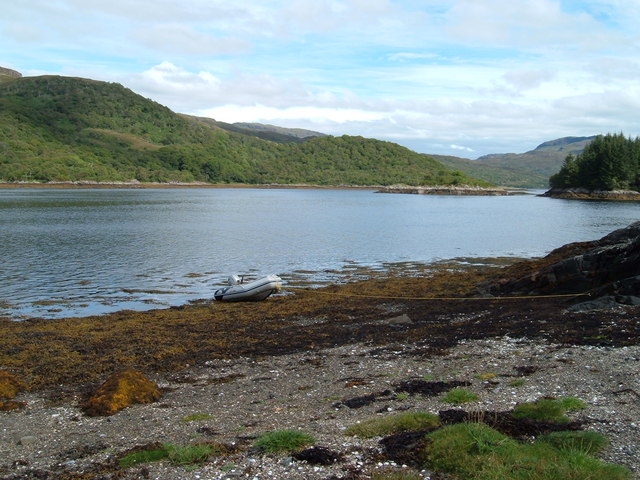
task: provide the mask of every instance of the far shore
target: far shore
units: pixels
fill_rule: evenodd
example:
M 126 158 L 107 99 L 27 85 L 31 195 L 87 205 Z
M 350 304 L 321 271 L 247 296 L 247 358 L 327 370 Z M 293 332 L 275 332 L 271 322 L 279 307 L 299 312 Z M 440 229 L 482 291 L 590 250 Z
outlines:
M 444 195 L 479 196 L 500 196 L 523 195 L 528 193 L 521 189 L 502 187 L 484 187 L 465 185 L 424 186 L 395 185 L 391 186 L 381 187 L 377 193 L 413 194 L 424 195 Z
M 338 190 L 342 189 L 373 190 L 380 188 L 380 186 L 331 185 L 293 184 L 213 184 L 201 182 L 169 182 L 165 183 L 155 182 L 99 182 L 71 181 L 69 182 L 46 182 L 48 183 L 28 182 L 0 183 L 0 189 L 21 188 L 45 188 L 68 189 L 170 189 L 197 188 L 210 188 L 233 189 L 246 188 L 269 189 L 331 189 Z
M 441 185 L 421 186 L 399 185 L 388 186 L 376 185 L 329 185 L 293 184 L 215 184 L 200 182 L 110 182 L 75 181 L 37 183 L 35 182 L 22 182 L 0 183 L 0 189 L 24 188 L 29 189 L 43 188 L 60 189 L 182 189 L 197 188 L 220 189 L 239 189 L 243 188 L 260 189 L 314 189 L 337 190 L 366 190 L 378 193 L 416 194 L 445 195 L 460 195 L 497 196 L 526 194 L 525 189 L 501 187 L 484 187 L 461 185 Z
M 593 200 L 610 201 L 640 201 L 640 192 L 631 190 L 614 190 L 610 191 L 598 190 L 589 190 L 580 188 L 562 189 L 553 188 L 539 196 L 560 199 Z

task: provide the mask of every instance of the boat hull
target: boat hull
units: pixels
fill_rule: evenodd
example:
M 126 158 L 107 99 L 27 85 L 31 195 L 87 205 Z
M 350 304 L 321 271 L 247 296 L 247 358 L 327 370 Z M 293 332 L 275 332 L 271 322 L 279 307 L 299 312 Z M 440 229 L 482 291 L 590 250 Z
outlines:
M 282 282 L 281 278 L 275 275 L 270 275 L 266 277 L 244 284 L 233 285 L 216 290 L 214 294 L 215 300 L 229 302 L 254 301 L 262 301 L 272 294 L 280 291 L 282 287 Z

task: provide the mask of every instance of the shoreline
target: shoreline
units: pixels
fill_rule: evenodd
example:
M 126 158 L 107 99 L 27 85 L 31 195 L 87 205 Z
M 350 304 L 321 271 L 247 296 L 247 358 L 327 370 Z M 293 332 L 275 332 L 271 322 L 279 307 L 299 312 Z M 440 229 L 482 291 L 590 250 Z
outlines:
M 50 320 L 0 321 L 0 368 L 15 376 L 26 388 L 7 403 L 13 410 L 0 412 L 3 433 L 0 443 L 0 479 L 13 480 L 25 478 L 97 480 L 151 478 L 159 480 L 254 478 L 277 480 L 363 480 L 388 470 L 409 472 L 414 479 L 431 480 L 447 478 L 389 453 L 381 437 L 365 439 L 345 436 L 345 429 L 357 423 L 405 412 L 438 414 L 456 408 L 471 415 L 493 417 L 513 409 L 516 404 L 551 397 L 577 397 L 588 405 L 584 411 L 572 415 L 585 429 L 604 433 L 612 445 L 598 456 L 604 461 L 626 466 L 637 479 L 640 474 L 640 438 L 637 370 L 640 363 L 640 305 L 590 312 L 568 311 L 575 297 L 477 297 L 480 285 L 503 278 L 507 267 L 445 264 L 420 277 L 386 276 L 271 297 L 262 302 L 232 303 L 205 301 L 184 306 L 140 312 L 125 311 L 99 316 Z M 154 403 L 135 404 L 107 417 L 89 417 L 81 406 L 103 381 L 122 369 L 135 369 L 158 386 L 163 396 Z M 178 445 L 206 443 L 225 447 L 229 452 L 188 469 L 163 460 L 122 469 L 117 462 L 127 453 L 163 443 Z M 263 454 L 252 445 L 261 434 L 281 429 L 299 430 L 314 435 L 317 447 L 336 452 L 340 460 L 324 465 L 295 460 L 290 454 Z M 440 394 L 409 393 L 401 386 L 428 383 L 462 383 L 480 399 L 458 407 L 445 403 Z M 407 440 L 399 446 L 409 449 L 412 442 Z
M 380 188 L 376 193 L 405 194 L 432 195 L 476 196 L 502 196 L 525 195 L 530 194 L 521 189 L 515 189 L 504 187 L 481 187 L 464 185 L 438 186 L 409 186 L 399 185 Z
M 183 189 L 196 188 L 219 189 L 314 189 L 337 190 L 367 190 L 379 193 L 416 194 L 439 195 L 500 196 L 523 195 L 530 194 L 521 189 L 500 187 L 446 186 L 448 185 L 421 186 L 339 185 L 285 184 L 213 184 L 201 182 L 192 182 L 188 183 L 174 182 L 161 183 L 157 182 L 104 182 L 70 181 L 68 182 L 49 182 L 45 183 L 31 182 L 0 183 L 0 189 L 23 188 L 27 189 L 38 188 L 67 189 Z
M 301 184 L 213 184 L 196 182 L 188 183 L 173 182 L 164 183 L 148 182 L 150 183 L 128 182 L 50 182 L 46 183 L 28 182 L 18 182 L 16 183 L 0 183 L 0 189 L 22 188 L 29 189 L 33 188 L 72 189 L 177 189 L 201 188 L 222 189 L 241 189 L 245 188 L 268 189 L 317 189 L 340 190 L 375 190 L 381 187 L 375 186 L 336 186 Z
M 558 199 L 575 200 L 614 201 L 640 201 L 640 192 L 628 190 L 612 190 L 614 191 L 591 190 L 580 188 L 576 188 L 574 189 L 551 189 L 538 196 Z
M 640 466 L 636 453 L 640 447 L 639 406 L 632 393 L 640 390 L 635 373 L 640 361 L 638 306 L 592 313 L 566 312 L 571 298 L 444 300 L 417 298 L 425 296 L 470 296 L 477 284 L 492 278 L 501 269 L 472 267 L 452 273 L 446 267 L 424 278 L 379 278 L 250 303 L 209 302 L 146 312 L 123 311 L 105 316 L 0 323 L 0 366 L 26 383 L 28 388 L 14 399 L 24 407 L 0 413 L 4 433 L 0 442 L 0 479 L 17 480 L 39 472 L 38 478 L 133 479 L 181 480 L 245 478 L 288 480 L 364 479 L 389 469 L 411 472 L 424 480 L 444 477 L 388 457 L 380 438 L 364 439 L 345 436 L 344 428 L 375 418 L 406 412 L 440 412 L 454 408 L 478 414 L 509 411 L 518 403 L 549 397 L 575 396 L 588 404 L 576 417 L 586 429 L 604 433 L 612 444 L 601 456 L 605 461 L 624 465 L 638 477 Z M 86 399 L 108 376 L 124 368 L 134 368 L 160 387 L 163 397 L 155 403 L 132 405 L 109 417 L 89 417 L 81 409 Z M 189 469 L 164 461 L 123 469 L 117 462 L 127 452 L 160 442 L 178 445 L 210 442 L 234 447 L 232 452 Z M 297 461 L 284 454 L 262 454 L 251 446 L 262 433 L 279 429 L 293 429 L 311 433 L 320 447 L 340 453 L 342 460 L 325 465 Z M 480 400 L 457 407 L 443 402 L 441 395 L 405 393 L 400 385 L 426 380 L 467 383 Z

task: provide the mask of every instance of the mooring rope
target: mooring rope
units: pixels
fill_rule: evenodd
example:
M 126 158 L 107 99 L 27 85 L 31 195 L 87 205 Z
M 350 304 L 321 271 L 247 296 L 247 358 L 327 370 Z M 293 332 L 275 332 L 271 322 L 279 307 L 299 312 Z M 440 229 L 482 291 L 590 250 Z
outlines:
M 284 290 L 289 290 L 322 295 L 345 297 L 378 299 L 399 300 L 433 301 L 434 300 L 454 301 L 461 300 L 467 301 L 476 300 L 507 300 L 530 299 L 553 298 L 574 297 L 583 296 L 590 296 L 590 293 L 564 294 L 533 295 L 511 296 L 481 297 L 441 297 L 427 296 L 423 297 L 403 296 L 390 296 L 362 294 L 355 294 L 331 292 L 327 292 L 315 289 L 302 288 L 296 287 L 285 287 Z

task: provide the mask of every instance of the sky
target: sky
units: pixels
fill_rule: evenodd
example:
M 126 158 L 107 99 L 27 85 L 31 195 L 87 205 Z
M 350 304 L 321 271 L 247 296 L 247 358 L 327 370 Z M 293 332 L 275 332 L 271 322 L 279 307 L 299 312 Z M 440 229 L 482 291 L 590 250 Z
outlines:
M 256 122 L 317 131 L 333 135 L 357 135 L 396 142 L 421 153 L 454 155 L 473 159 L 489 153 L 525 152 L 556 138 L 621 132 L 630 137 L 640 136 L 640 0 L 182 0 L 6 0 L 0 18 L 0 65 L 20 72 L 25 76 L 53 74 L 116 82 L 179 113 L 209 117 L 226 122 Z

